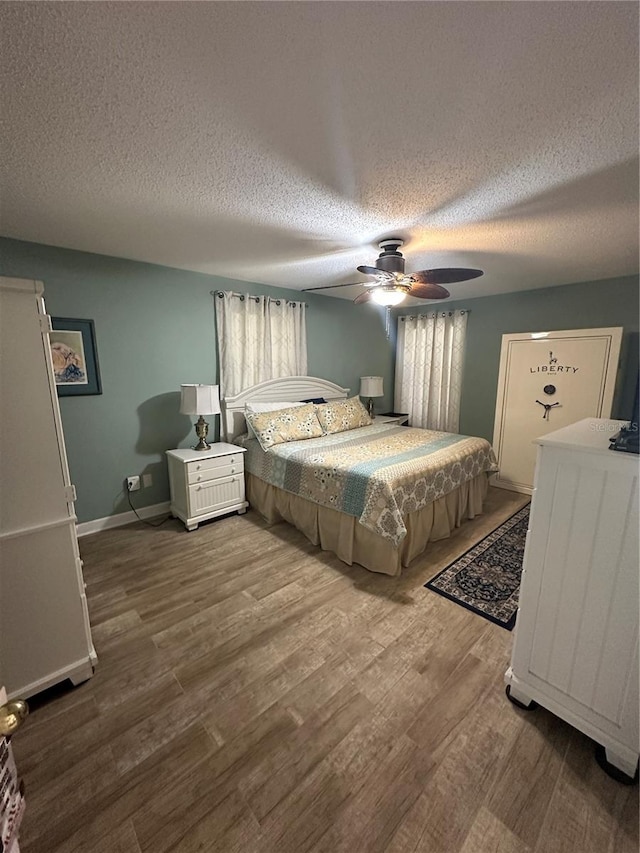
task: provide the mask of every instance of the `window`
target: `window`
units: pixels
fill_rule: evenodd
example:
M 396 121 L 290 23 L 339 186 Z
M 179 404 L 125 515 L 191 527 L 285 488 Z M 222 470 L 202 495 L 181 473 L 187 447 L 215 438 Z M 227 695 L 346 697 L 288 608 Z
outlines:
M 458 432 L 464 349 L 468 311 L 440 312 L 399 317 L 396 357 L 395 392 L 394 406 L 396 411 L 409 413 L 409 423 L 416 427 L 453 432 Z
M 219 291 L 214 298 L 216 307 L 216 322 L 220 363 L 220 389 L 222 397 L 233 396 L 250 386 L 269 379 L 307 374 L 306 313 L 305 303 Z

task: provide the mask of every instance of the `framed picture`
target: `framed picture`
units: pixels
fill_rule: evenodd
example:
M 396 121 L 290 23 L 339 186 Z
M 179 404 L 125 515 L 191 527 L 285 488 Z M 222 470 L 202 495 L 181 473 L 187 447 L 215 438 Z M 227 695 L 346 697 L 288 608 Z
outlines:
M 49 335 L 54 375 L 58 396 L 97 395 L 102 393 L 96 345 L 94 324 L 93 320 L 51 317 L 52 329 Z

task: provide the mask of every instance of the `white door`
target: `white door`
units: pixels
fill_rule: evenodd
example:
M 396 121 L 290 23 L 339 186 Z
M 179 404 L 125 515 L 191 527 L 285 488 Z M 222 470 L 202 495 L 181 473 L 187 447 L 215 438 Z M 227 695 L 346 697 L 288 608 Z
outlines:
M 500 470 L 494 479 L 494 485 L 520 492 L 532 493 L 536 454 L 534 439 L 588 417 L 606 418 L 610 416 L 622 334 L 622 328 L 597 329 L 503 335 L 493 442 Z

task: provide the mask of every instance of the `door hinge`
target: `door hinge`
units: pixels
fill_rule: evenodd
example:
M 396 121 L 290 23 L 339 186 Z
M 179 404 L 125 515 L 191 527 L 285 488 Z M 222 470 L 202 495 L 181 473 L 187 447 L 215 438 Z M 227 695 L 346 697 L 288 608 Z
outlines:
M 48 333 L 52 331 L 51 316 L 46 314 L 40 316 L 40 322 L 41 332 Z
M 75 487 L 74 485 L 70 485 L 65 488 L 65 497 L 68 503 L 73 503 L 76 501 L 77 497 Z

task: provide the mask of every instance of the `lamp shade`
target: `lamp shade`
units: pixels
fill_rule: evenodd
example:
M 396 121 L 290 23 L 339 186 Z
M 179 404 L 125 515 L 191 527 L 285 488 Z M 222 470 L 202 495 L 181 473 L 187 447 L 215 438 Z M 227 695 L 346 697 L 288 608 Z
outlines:
M 367 376 L 361 377 L 360 396 L 367 397 L 380 397 L 384 395 L 383 388 L 383 377 L 375 376 Z
M 181 397 L 180 412 L 184 414 L 196 415 L 215 414 L 220 413 L 220 408 L 218 386 L 216 385 L 190 384 L 192 385 L 181 385 Z
M 384 285 L 372 289 L 371 298 L 378 304 L 385 306 L 394 306 L 399 304 L 405 299 L 408 294 L 408 288 L 400 286 L 388 286 Z

